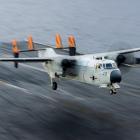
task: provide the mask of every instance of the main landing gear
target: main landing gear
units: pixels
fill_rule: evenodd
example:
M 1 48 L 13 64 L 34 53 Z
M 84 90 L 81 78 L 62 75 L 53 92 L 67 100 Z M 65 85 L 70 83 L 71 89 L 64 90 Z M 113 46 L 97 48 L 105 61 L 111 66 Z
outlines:
M 53 78 L 51 78 L 51 85 L 53 90 L 57 90 L 58 85 L 57 84 L 56 80 L 57 80 L 58 77 L 59 79 L 59 74 L 58 76 L 56 72 L 55 74 L 55 77 Z
M 53 81 L 52 84 L 52 88 L 53 90 L 57 90 L 57 82 Z

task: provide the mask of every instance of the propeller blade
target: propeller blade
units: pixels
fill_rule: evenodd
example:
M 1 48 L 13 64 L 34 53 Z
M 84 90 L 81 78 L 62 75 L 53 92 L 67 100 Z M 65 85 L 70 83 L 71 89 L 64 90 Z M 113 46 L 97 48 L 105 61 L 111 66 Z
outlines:
M 28 41 L 28 47 L 27 45 L 28 49 L 29 50 L 34 50 L 34 48 L 33 39 L 31 35 L 30 37 L 29 35 L 28 39 L 27 43 Z
M 63 48 L 62 41 L 60 34 L 56 34 L 55 38 L 56 48 Z

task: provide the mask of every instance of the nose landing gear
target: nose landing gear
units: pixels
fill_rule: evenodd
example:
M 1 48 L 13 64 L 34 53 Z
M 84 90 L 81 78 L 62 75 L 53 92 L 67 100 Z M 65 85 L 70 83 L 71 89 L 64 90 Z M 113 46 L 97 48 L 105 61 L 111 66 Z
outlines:
M 113 95 L 117 93 L 117 89 L 121 88 L 120 87 L 117 83 L 113 83 L 109 86 L 110 92 L 110 94 Z
M 110 89 L 110 94 L 112 95 L 117 93 L 116 89 Z

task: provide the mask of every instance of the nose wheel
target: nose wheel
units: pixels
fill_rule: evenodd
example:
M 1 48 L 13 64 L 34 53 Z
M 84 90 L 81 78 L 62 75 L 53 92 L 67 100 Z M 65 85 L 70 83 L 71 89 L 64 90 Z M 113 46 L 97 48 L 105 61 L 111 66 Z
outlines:
M 110 94 L 113 95 L 117 93 L 116 89 L 110 89 Z
M 116 94 L 117 93 L 117 89 L 121 88 L 120 87 L 117 83 L 113 83 L 109 85 L 110 93 L 112 95 Z

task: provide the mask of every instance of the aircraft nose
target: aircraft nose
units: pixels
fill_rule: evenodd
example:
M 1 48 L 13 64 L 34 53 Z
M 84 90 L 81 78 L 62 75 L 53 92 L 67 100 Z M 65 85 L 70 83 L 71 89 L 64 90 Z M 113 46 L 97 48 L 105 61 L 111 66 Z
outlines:
M 118 70 L 113 70 L 110 75 L 110 79 L 111 83 L 120 83 L 122 78 L 121 77 L 121 72 Z

